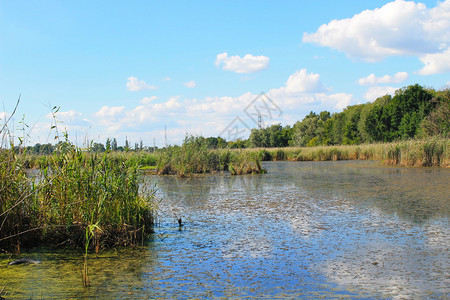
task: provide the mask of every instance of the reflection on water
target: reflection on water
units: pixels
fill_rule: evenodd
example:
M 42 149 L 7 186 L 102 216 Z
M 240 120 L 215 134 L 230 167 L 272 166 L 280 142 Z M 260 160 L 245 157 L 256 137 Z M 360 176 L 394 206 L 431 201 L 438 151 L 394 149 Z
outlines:
M 0 263 L 0 288 L 6 285 L 10 298 L 122 298 L 199 298 L 210 297 L 299 298 L 447 298 L 450 270 L 449 262 L 450 234 L 449 218 L 450 204 L 448 189 L 450 170 L 442 169 L 380 167 L 375 162 L 281 162 L 264 164 L 269 174 L 261 175 L 235 176 L 223 175 L 186 178 L 149 176 L 148 184 L 158 183 L 158 196 L 162 199 L 161 223 L 153 239 L 140 249 L 108 251 L 97 258 L 89 258 L 92 287 L 84 289 L 81 283 L 82 254 L 39 249 L 27 255 L 42 261 L 39 265 L 6 267 L 7 258 L 3 257 Z M 181 217 L 185 226 L 179 228 L 176 219 Z

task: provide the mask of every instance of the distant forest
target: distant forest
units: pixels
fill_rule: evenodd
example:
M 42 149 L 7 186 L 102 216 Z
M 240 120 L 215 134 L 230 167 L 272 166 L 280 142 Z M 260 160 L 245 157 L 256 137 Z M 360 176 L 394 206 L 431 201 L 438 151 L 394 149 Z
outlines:
M 428 89 L 416 84 L 397 90 L 394 96 L 386 95 L 368 103 L 349 106 L 339 113 L 332 113 L 325 111 L 318 113 L 312 112 L 292 126 L 283 126 L 279 124 L 260 129 L 252 129 L 248 140 L 227 141 L 220 137 L 197 137 L 210 148 L 289 147 L 310 147 L 322 145 L 346 145 L 379 142 L 388 142 L 400 140 L 425 138 L 431 136 L 450 137 L 450 89 L 436 90 Z M 90 150 L 96 152 L 109 151 L 155 151 L 154 147 L 144 147 L 142 141 L 131 146 L 127 140 L 124 146 L 118 146 L 116 138 L 106 140 L 106 144 L 98 143 L 92 143 Z M 59 147 L 49 144 L 38 144 L 27 147 L 27 152 L 35 154 L 50 154 Z

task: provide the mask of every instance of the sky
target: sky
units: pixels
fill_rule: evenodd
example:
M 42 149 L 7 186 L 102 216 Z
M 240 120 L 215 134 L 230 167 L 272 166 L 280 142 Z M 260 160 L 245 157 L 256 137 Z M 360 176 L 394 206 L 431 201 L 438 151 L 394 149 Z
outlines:
M 186 135 L 220 136 L 228 140 L 247 138 L 252 128 L 274 124 L 293 125 L 311 111 L 339 112 L 349 105 L 365 103 L 387 94 L 393 95 L 397 89 L 417 83 L 425 87 L 439 90 L 450 87 L 450 1 L 386 1 L 380 0 L 254 1 L 22 1 L 0 0 L 0 117 L 2 124 L 10 118 L 19 97 L 21 102 L 7 126 L 15 137 L 23 137 L 27 145 L 54 143 L 56 133 L 52 126 L 57 121 L 59 134 L 65 130 L 72 141 L 82 147 L 87 141 L 104 143 L 107 138 L 116 138 L 120 146 L 126 139 L 132 144 L 142 141 L 145 146 L 180 144 Z M 54 106 L 59 107 L 57 114 L 51 114 Z

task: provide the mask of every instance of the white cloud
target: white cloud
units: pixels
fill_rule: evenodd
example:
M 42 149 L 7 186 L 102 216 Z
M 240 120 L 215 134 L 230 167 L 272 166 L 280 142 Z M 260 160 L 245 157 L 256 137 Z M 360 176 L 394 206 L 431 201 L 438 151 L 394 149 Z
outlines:
M 301 104 L 304 105 L 308 105 L 318 101 L 314 96 L 315 93 L 322 93 L 326 91 L 326 89 L 323 85 L 320 79 L 320 75 L 315 73 L 308 73 L 306 69 L 301 69 L 290 75 L 284 86 L 269 91 L 268 94 L 274 100 L 278 99 L 290 107 L 295 107 Z
M 376 87 L 372 87 L 368 88 L 364 96 L 365 100 L 369 101 L 373 101 L 380 97 L 384 96 L 388 94 L 391 95 L 395 94 L 395 91 L 399 89 L 399 88 L 387 86 L 374 86 Z
M 141 101 L 142 104 L 147 104 L 152 102 L 157 99 L 159 98 L 156 96 L 152 96 L 150 97 L 144 97 Z
M 239 55 L 227 57 L 229 56 L 225 51 L 224 53 L 218 54 L 216 58 L 215 65 L 218 66 L 222 66 L 222 69 L 225 70 L 232 71 L 238 73 L 252 73 L 260 71 L 268 68 L 269 64 L 269 58 L 265 56 L 254 56 L 250 54 L 246 54 L 242 59 Z
M 194 81 L 187 81 L 189 82 L 185 82 L 184 85 L 189 88 L 193 88 L 196 87 L 196 82 Z
M 180 96 L 171 97 L 168 101 L 160 103 L 153 103 L 158 98 L 155 96 L 147 98 L 143 98 L 141 101 L 142 104 L 130 110 L 125 110 L 125 106 L 115 107 L 103 106 L 99 111 L 95 113 L 98 122 L 107 127 L 108 132 L 114 132 L 126 128 L 137 128 L 146 123 L 151 123 L 160 120 L 165 120 L 173 116 L 174 114 L 179 113 L 179 110 L 183 108 L 182 104 L 178 102 Z
M 396 0 L 374 10 L 366 10 L 347 19 L 335 20 L 323 25 L 314 33 L 304 33 L 303 38 L 304 42 L 316 43 L 322 46 L 327 46 L 345 53 L 350 57 L 372 62 L 379 61 L 388 56 L 399 55 L 408 55 L 423 56 L 427 54 L 441 53 L 450 47 L 450 0 L 439 3 L 435 8 L 429 9 L 423 4 L 410 1 Z
M 166 77 L 162 79 L 165 81 L 169 81 L 172 79 L 170 77 Z
M 342 110 L 351 104 L 351 103 L 353 99 L 353 94 L 339 93 L 329 95 L 321 93 L 322 94 L 316 94 L 315 96 L 318 101 L 320 101 L 320 106 L 328 109 L 333 108 L 333 110 Z
M 54 116 L 57 122 L 64 126 L 78 126 L 82 127 L 84 126 L 88 126 L 91 124 L 89 120 L 83 117 L 82 113 L 78 112 L 74 110 L 69 110 L 67 111 L 58 111 L 58 112 L 54 114 Z M 53 119 L 53 115 L 50 113 L 46 115 L 47 120 L 48 119 Z
M 135 77 L 128 77 L 128 80 L 126 84 L 128 90 L 131 91 L 137 91 L 149 89 L 150 90 L 157 89 L 157 87 L 150 85 L 148 85 L 145 81 L 141 80 L 137 80 L 139 79 Z
M 400 83 L 408 79 L 409 75 L 407 72 L 398 72 L 392 76 L 390 75 L 385 75 L 381 77 L 376 77 L 373 73 L 366 77 L 358 79 L 358 83 L 360 85 L 374 85 L 383 84 Z
M 81 117 L 83 115 L 79 112 L 74 111 L 76 110 L 70 110 L 68 111 L 57 111 L 59 112 L 55 113 L 55 116 L 58 121 L 67 122 L 73 121 Z M 48 113 L 47 118 L 53 118 L 53 115 Z
M 428 75 L 440 73 L 450 72 L 450 48 L 445 51 L 441 53 L 427 54 L 419 58 L 425 66 L 416 73 L 423 75 Z
M 318 74 L 310 73 L 308 74 L 306 69 L 302 69 L 297 71 L 289 77 L 286 83 L 286 92 L 291 93 L 298 93 L 313 92 L 320 91 L 324 88 L 320 80 L 320 75 Z
M 102 118 L 103 117 L 113 118 L 123 114 L 125 108 L 124 106 L 112 107 L 107 106 L 103 106 L 99 111 L 95 113 L 95 116 Z

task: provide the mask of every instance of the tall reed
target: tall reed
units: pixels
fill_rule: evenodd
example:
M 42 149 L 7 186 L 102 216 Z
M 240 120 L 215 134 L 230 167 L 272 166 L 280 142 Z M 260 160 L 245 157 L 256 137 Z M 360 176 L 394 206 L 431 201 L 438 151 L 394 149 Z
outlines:
M 226 171 L 230 170 L 231 174 L 236 175 L 251 173 L 262 173 L 259 156 L 255 155 L 242 155 L 228 149 L 209 149 L 204 139 L 190 136 L 187 136 L 182 146 L 175 146 L 169 147 L 159 152 L 159 156 L 157 166 L 157 170 L 158 174 L 163 175 L 176 174 L 183 177 L 196 173 L 213 173 L 221 171 Z
M 85 241 L 84 231 L 95 223 L 102 230 L 96 230 L 93 239 L 95 248 L 134 244 L 142 241 L 145 235 L 153 231 L 156 207 L 153 189 L 140 189 L 139 161 L 130 159 L 126 160 L 110 156 L 110 153 L 94 154 L 87 152 L 68 143 L 64 143 L 53 155 L 47 156 L 35 178 L 30 178 L 25 171 L 24 161 L 21 156 L 11 149 L 0 149 L 0 158 L 2 162 L 0 169 L 0 248 L 8 248 L 39 243 L 66 245 L 83 245 Z
M 44 224 L 51 224 L 60 226 L 60 236 L 54 234 L 55 229 L 50 229 L 51 237 L 44 231 L 44 238 L 59 239 L 66 241 L 72 237 L 76 237 L 77 228 L 86 228 L 95 224 L 105 232 L 104 236 L 96 237 L 97 243 L 103 242 L 105 247 L 112 243 L 135 243 L 136 230 L 142 233 L 152 231 L 154 223 L 154 209 L 153 194 L 143 195 L 139 193 L 139 182 L 138 163 L 134 161 L 123 162 L 117 159 L 110 159 L 107 152 L 100 154 L 87 153 L 76 147 L 70 145 L 58 151 L 52 156 L 48 166 L 42 170 L 41 183 L 43 187 L 35 195 L 35 201 L 39 208 L 39 220 Z M 135 231 L 133 236 L 127 236 L 131 231 Z
M 387 165 L 404 166 L 443 167 L 450 167 L 450 139 L 446 138 L 434 137 L 429 139 L 402 141 L 398 142 L 352 145 L 305 147 L 269 148 L 264 149 L 256 148 L 243 150 L 244 153 L 252 153 L 259 156 L 263 160 L 315 161 L 357 160 L 378 160 Z

